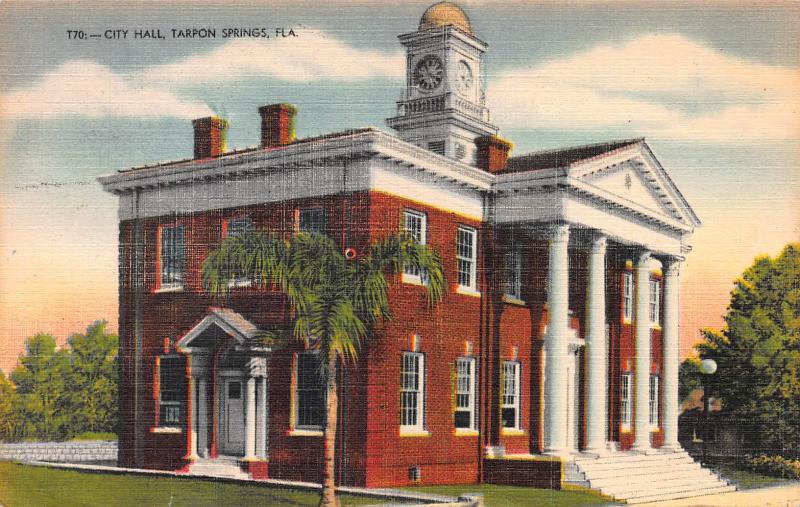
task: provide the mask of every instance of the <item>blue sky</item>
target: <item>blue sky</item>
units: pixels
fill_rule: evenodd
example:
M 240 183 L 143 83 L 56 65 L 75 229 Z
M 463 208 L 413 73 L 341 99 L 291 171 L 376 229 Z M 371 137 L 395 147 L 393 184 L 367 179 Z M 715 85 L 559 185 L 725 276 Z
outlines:
M 215 111 L 230 119 L 229 148 L 258 144 L 258 105 L 282 101 L 297 104 L 299 137 L 366 125 L 383 126 L 403 88 L 404 57 L 396 35 L 413 31 L 428 2 L 330 2 L 321 7 L 309 2 L 110 3 L 74 2 L 5 2 L 0 5 L 0 175 L 0 285 L 0 369 L 11 368 L 25 337 L 37 331 L 54 332 L 62 338 L 99 317 L 116 323 L 116 198 L 103 193 L 94 178 L 123 167 L 190 156 L 192 147 L 191 119 Z M 760 253 L 777 254 L 783 244 L 800 238 L 796 200 L 800 194 L 799 52 L 800 7 L 795 4 L 637 2 L 462 2 L 479 37 L 489 43 L 486 75 L 488 104 L 503 135 L 515 143 L 514 153 L 621 137 L 644 136 L 703 221 L 683 273 L 683 335 L 686 348 L 702 325 L 719 325 L 733 279 Z M 160 28 L 203 27 L 238 27 L 295 28 L 295 39 L 68 41 L 66 29 L 100 32 L 110 29 Z

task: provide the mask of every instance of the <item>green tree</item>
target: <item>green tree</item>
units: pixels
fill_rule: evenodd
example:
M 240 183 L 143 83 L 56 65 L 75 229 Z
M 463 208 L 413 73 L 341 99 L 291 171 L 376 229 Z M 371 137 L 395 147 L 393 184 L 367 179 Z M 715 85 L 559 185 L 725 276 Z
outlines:
M 2 370 L 0 370 L 0 441 L 13 441 L 16 437 L 16 429 L 17 423 L 15 409 L 18 404 L 18 396 L 15 386 Z
M 75 333 L 68 338 L 70 366 L 68 373 L 68 393 L 71 418 L 69 432 L 71 437 L 87 431 L 98 432 L 115 432 L 117 422 L 117 362 L 118 336 L 106 330 L 107 321 L 96 321 L 88 327 L 85 334 Z
M 800 338 L 800 244 L 788 244 L 777 258 L 759 257 L 735 283 L 725 320 L 727 326 L 721 331 L 704 329 L 705 342 L 696 346 L 702 357 L 714 358 L 718 364 L 717 383 L 724 410 L 733 415 L 740 425 L 739 429 L 756 450 L 788 456 L 798 456 L 800 445 Z
M 20 357 L 20 365 L 11 373 L 11 379 L 16 386 L 19 397 L 19 406 L 17 413 L 20 423 L 21 436 L 25 438 L 47 439 L 49 440 L 62 438 L 67 434 L 69 418 L 65 379 L 69 363 L 68 352 L 61 350 L 57 350 L 55 338 L 47 334 L 38 334 L 26 340 L 26 354 Z
M 323 488 L 320 500 L 320 506 L 337 506 L 334 479 L 335 439 L 338 408 L 337 367 L 356 362 L 363 342 L 369 338 L 371 327 L 381 319 L 391 319 L 387 277 L 400 273 L 405 266 L 419 269 L 426 281 L 428 299 L 431 305 L 442 298 L 445 282 L 439 254 L 401 233 L 371 244 L 358 260 L 348 260 L 332 240 L 325 235 L 300 233 L 287 240 L 264 232 L 253 232 L 245 235 L 228 237 L 217 251 L 212 252 L 203 265 L 203 283 L 215 295 L 225 295 L 231 280 L 244 276 L 264 286 L 278 288 L 287 296 L 293 315 L 293 321 L 288 329 L 271 332 L 264 338 L 272 343 L 292 337 L 305 343 L 308 348 L 318 350 L 321 355 L 321 374 L 326 386 L 326 423 L 324 429 L 324 455 Z

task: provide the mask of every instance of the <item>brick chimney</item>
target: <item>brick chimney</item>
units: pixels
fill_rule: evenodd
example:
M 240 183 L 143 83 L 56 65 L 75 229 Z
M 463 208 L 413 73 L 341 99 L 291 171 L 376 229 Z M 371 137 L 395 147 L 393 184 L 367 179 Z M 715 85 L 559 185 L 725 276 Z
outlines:
M 226 131 L 229 124 L 227 121 L 218 117 L 206 117 L 193 120 L 192 123 L 194 130 L 194 158 L 199 159 L 215 157 L 225 153 L 226 149 Z
M 510 151 L 512 148 L 512 143 L 494 135 L 478 137 L 475 141 L 477 148 L 477 167 L 485 170 L 491 173 L 497 173 L 503 171 L 506 167 Z
M 282 146 L 289 144 L 295 141 L 295 118 L 297 110 L 294 106 L 284 103 L 264 105 L 258 109 L 261 117 L 261 146 L 267 148 Z

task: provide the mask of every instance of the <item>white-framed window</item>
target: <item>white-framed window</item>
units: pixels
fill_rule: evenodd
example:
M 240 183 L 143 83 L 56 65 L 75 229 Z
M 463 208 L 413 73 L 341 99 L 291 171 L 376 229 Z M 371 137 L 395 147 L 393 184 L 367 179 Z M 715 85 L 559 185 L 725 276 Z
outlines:
M 649 393 L 649 423 L 652 428 L 657 428 L 659 423 L 659 376 L 654 374 L 650 374 Z
M 400 428 L 401 432 L 417 432 L 424 431 L 424 396 L 425 374 L 425 358 L 423 354 L 414 352 L 403 352 L 401 358 L 401 384 L 400 401 L 401 417 Z
M 514 244 L 509 247 L 505 254 L 503 288 L 503 293 L 518 301 L 522 299 L 521 291 L 522 287 L 522 259 L 521 250 L 518 245 Z
M 323 208 L 310 208 L 300 210 L 298 214 L 298 231 L 302 232 L 323 234 L 327 234 L 327 219 L 326 210 Z
M 159 356 L 157 361 L 158 389 L 157 393 L 159 410 L 158 419 L 158 427 L 174 427 L 183 425 L 183 404 L 186 399 L 185 383 L 186 377 L 185 363 L 182 357 L 176 356 Z
M 425 213 L 420 212 L 413 210 L 404 210 L 403 215 L 403 225 L 404 231 L 408 233 L 416 242 L 422 245 L 426 245 L 427 233 L 427 218 Z M 419 269 L 412 266 L 404 268 L 404 281 L 422 282 Z
M 634 277 L 632 272 L 625 272 L 623 275 L 623 316 L 624 320 L 629 321 L 633 318 L 634 291 Z
M 512 429 L 520 429 L 520 374 L 521 366 L 519 362 L 515 361 L 503 361 L 503 379 L 502 418 L 502 424 L 503 428 Z
M 249 217 L 238 217 L 234 218 L 231 218 L 226 221 L 225 232 L 225 237 L 231 237 L 242 236 L 253 229 L 253 220 Z
M 622 372 L 620 379 L 620 421 L 622 428 L 627 430 L 630 429 L 632 417 L 632 399 L 631 394 L 632 374 L 629 372 Z
M 457 262 L 457 280 L 460 287 L 473 291 L 477 291 L 476 276 L 477 254 L 477 239 L 476 230 L 472 228 L 464 226 L 459 226 L 457 232 L 456 256 Z
M 301 430 L 322 430 L 326 410 L 325 403 L 325 391 L 324 380 L 321 374 L 320 365 L 320 354 L 316 352 L 304 352 L 296 354 L 295 367 L 295 386 L 294 401 L 295 407 L 294 428 Z
M 650 322 L 655 325 L 659 325 L 660 321 L 660 282 L 656 280 L 650 280 L 650 291 L 649 298 L 650 296 L 649 306 Z
M 185 232 L 183 226 L 167 226 L 160 229 L 160 288 L 178 288 L 183 286 L 185 279 Z
M 253 229 L 253 223 L 251 218 L 247 217 L 239 217 L 228 219 L 225 224 L 225 237 L 242 237 Z M 241 272 L 234 272 L 229 285 L 234 287 L 239 286 L 246 286 L 250 284 L 250 280 Z
M 456 404 L 454 418 L 454 422 L 455 428 L 473 430 L 476 428 L 476 398 L 475 394 L 476 362 L 475 358 L 465 357 L 461 357 L 456 360 Z

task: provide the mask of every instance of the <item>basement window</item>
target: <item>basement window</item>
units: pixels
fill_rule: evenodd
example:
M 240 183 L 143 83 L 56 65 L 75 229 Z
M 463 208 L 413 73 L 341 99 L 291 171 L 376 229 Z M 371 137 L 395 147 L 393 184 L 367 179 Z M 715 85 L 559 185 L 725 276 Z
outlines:
M 418 466 L 413 466 L 408 469 L 408 473 L 409 481 L 414 482 L 412 483 L 417 483 L 421 482 L 421 468 Z

